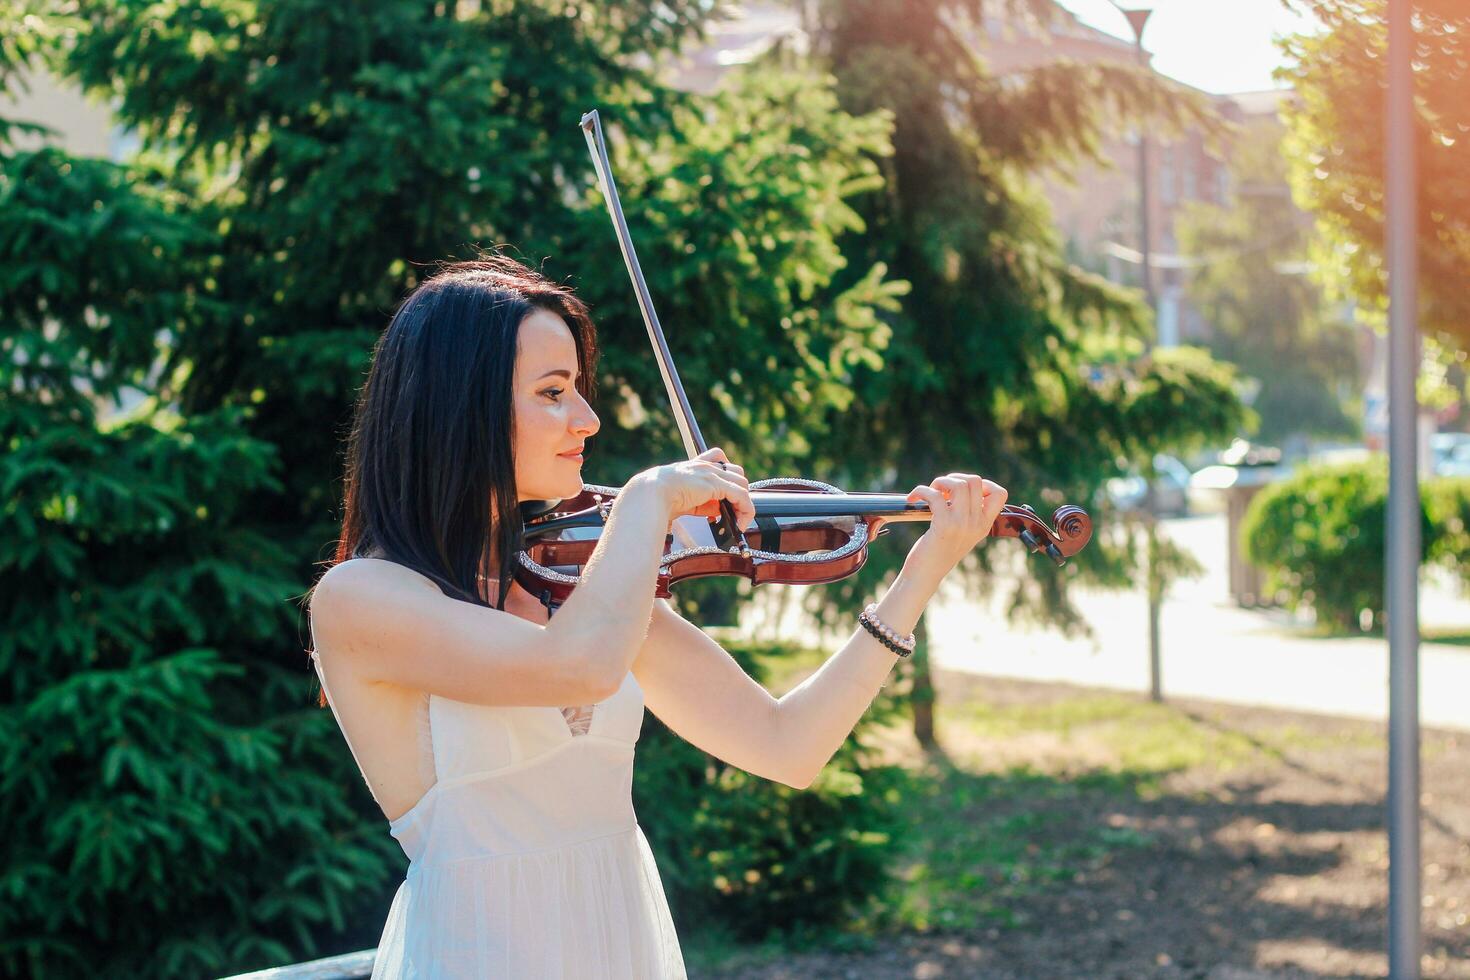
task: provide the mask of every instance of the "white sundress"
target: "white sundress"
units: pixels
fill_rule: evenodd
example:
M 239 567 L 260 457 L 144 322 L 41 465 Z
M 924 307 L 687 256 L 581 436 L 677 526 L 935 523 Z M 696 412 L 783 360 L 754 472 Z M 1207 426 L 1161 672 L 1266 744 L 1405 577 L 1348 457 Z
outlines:
M 374 961 L 372 980 L 485 980 L 489 978 L 651 980 L 687 977 L 682 955 L 655 862 L 632 807 L 631 789 L 635 747 L 645 710 L 641 688 L 630 671 L 612 697 L 588 708 L 477 705 L 426 694 L 420 733 L 425 765 L 434 766 L 435 783 L 411 809 L 388 824 L 411 863 L 392 902 Z M 323 679 L 323 687 L 340 728 L 341 718 Z

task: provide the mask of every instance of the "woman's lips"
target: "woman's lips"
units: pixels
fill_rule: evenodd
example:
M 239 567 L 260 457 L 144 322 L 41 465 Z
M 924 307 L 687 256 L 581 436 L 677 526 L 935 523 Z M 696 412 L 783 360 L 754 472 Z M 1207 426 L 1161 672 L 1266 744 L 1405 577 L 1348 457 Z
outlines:
M 582 462 L 584 457 L 582 453 L 576 453 L 574 454 L 559 454 L 560 458 L 562 458 L 576 461 L 580 463 Z

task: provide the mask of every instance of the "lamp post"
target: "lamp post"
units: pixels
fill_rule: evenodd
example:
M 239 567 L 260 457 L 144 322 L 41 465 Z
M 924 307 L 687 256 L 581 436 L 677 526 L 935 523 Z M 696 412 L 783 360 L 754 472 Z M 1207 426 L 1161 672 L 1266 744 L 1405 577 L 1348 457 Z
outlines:
M 1149 611 L 1150 698 L 1156 702 L 1163 701 L 1161 674 L 1161 608 L 1166 585 L 1160 566 L 1162 543 L 1154 510 L 1153 487 L 1155 473 L 1151 465 L 1145 468 L 1147 490 L 1144 511 L 1145 551 L 1147 567 L 1147 596 Z M 1150 229 L 1151 209 L 1149 172 L 1149 145 L 1144 126 L 1138 125 L 1139 238 L 1141 258 L 1140 271 L 1145 298 L 1157 324 L 1158 306 L 1152 277 Z M 1142 45 L 1144 27 L 1157 4 L 1157 0 L 1133 0 L 1127 3 L 1109 0 L 1127 19 L 1134 33 L 1137 60 L 1141 68 L 1148 68 L 1148 57 Z
M 1138 130 L 1139 230 L 1142 283 L 1146 299 L 1151 310 L 1157 315 L 1157 306 L 1151 271 L 1151 210 L 1149 168 L 1149 145 L 1145 130 L 1141 125 Z M 1139 0 L 1126 4 L 1110 0 L 1117 9 L 1126 17 L 1134 33 L 1136 57 L 1140 67 L 1147 68 L 1148 56 L 1142 44 L 1143 30 L 1157 3 Z

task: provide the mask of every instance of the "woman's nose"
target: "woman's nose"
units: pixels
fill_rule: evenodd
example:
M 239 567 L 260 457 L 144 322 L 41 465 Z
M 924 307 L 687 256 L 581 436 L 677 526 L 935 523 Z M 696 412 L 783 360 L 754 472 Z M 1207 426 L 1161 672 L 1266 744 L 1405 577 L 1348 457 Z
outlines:
M 586 415 L 579 418 L 576 422 L 576 431 L 590 435 L 594 433 L 600 429 L 600 421 L 597 415 L 588 407 Z

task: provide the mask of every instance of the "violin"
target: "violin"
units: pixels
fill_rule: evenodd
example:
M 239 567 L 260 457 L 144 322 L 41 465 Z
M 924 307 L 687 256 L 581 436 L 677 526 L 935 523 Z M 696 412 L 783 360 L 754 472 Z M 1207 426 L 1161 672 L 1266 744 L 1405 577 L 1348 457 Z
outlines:
M 927 521 L 932 516 L 927 502 L 907 500 L 904 494 L 849 492 L 815 480 L 778 478 L 749 483 L 750 495 L 757 512 L 752 526 L 742 531 L 749 547 L 721 546 L 710 518 L 688 516 L 676 518 L 658 570 L 656 597 L 668 598 L 672 586 L 683 580 L 716 575 L 742 575 L 755 584 L 813 584 L 834 582 L 858 571 L 867 560 L 867 545 L 896 522 Z M 584 485 L 583 492 L 560 509 L 532 518 L 525 527 L 525 548 L 517 555 L 516 579 L 532 595 L 548 595 L 553 604 L 564 602 L 578 582 L 577 572 L 588 562 L 619 491 L 608 486 Z M 990 537 L 1017 537 L 1033 552 L 1044 553 L 1060 565 L 1085 546 L 1092 534 L 1092 519 L 1080 508 L 1067 504 L 1055 510 L 1050 527 L 1029 506 L 1005 504 L 991 528 Z
M 668 599 L 676 582 L 715 575 L 742 575 L 754 583 L 813 584 L 835 582 L 858 571 L 867 560 L 867 546 L 893 523 L 930 520 L 928 502 L 908 500 L 906 494 L 849 492 L 815 480 L 785 477 L 748 483 L 756 513 L 753 525 L 742 529 L 728 500 L 721 500 L 719 518 L 685 516 L 673 520 L 659 569 L 655 596 Z M 513 573 L 518 584 L 552 608 L 564 602 L 579 582 L 579 573 L 589 560 L 620 490 L 586 483 L 579 495 L 569 500 L 523 503 L 524 536 Z M 598 114 L 594 109 L 582 117 L 581 125 L 688 456 L 693 460 L 707 449 L 663 334 L 629 234 L 612 175 Z M 992 526 L 990 537 L 1017 537 L 1032 553 L 1044 553 L 1059 565 L 1080 551 L 1092 537 L 1092 520 L 1082 508 L 1067 504 L 1056 509 L 1049 526 L 1030 506 L 1006 504 Z

